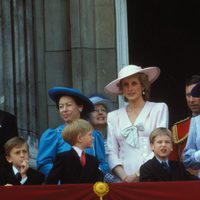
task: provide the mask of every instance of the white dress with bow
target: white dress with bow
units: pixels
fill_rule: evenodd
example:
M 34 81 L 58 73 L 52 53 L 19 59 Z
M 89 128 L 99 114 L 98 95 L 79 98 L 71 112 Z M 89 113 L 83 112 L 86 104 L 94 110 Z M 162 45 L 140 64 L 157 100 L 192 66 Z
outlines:
M 168 129 L 169 114 L 167 105 L 164 103 L 156 103 L 147 101 L 144 106 L 134 123 L 132 124 L 127 114 L 126 107 L 110 112 L 107 117 L 108 127 L 107 145 L 108 151 L 108 162 L 111 169 L 112 169 L 118 165 L 122 165 L 125 171 L 129 176 L 139 171 L 140 166 L 149 159 L 153 157 L 153 154 L 150 148 L 149 139 L 150 134 L 155 128 L 160 127 L 167 127 Z

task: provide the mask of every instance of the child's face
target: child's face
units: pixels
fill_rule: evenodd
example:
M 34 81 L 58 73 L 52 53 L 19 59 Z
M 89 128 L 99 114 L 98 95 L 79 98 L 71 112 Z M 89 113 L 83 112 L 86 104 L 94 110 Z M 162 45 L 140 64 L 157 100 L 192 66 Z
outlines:
M 159 135 L 155 137 L 153 144 L 151 144 L 151 148 L 155 155 L 161 159 L 165 159 L 168 158 L 168 157 L 173 149 L 172 146 L 172 142 L 169 136 L 165 135 Z
M 16 168 L 20 168 L 22 165 L 23 161 L 27 160 L 26 161 L 30 160 L 29 159 L 29 156 L 28 149 L 26 144 L 23 144 L 23 145 L 19 147 L 15 147 L 10 151 L 10 155 L 8 156 L 6 156 L 6 158 L 8 162 L 13 164 Z
M 92 130 L 88 132 L 84 135 L 80 137 L 82 138 L 82 143 L 84 147 L 84 148 L 88 148 L 92 147 L 93 140 L 92 131 Z

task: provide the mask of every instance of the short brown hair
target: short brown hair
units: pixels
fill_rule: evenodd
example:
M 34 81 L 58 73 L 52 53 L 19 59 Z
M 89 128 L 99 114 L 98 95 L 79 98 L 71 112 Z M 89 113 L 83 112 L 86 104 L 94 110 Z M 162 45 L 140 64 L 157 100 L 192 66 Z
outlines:
M 4 144 L 4 151 L 6 156 L 9 156 L 12 149 L 16 147 L 20 147 L 25 144 L 27 145 L 28 153 L 29 151 L 29 147 L 25 139 L 21 137 L 14 137 L 10 139 Z
M 84 135 L 88 132 L 93 129 L 92 125 L 87 121 L 83 119 L 77 119 L 75 120 L 74 120 L 65 127 L 62 133 L 62 135 L 63 139 L 71 145 L 73 146 L 77 141 L 77 137 L 79 134 Z
M 168 128 L 163 127 L 159 127 L 159 128 L 154 129 L 151 133 L 149 137 L 150 144 L 153 144 L 155 140 L 156 137 L 158 136 L 165 135 L 169 137 L 170 137 L 172 143 L 173 141 L 173 140 L 171 132 Z

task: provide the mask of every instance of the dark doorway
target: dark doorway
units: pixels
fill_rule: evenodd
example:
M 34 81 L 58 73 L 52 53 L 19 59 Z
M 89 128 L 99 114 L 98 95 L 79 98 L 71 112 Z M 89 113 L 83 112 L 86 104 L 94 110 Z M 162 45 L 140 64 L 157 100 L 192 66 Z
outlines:
M 185 118 L 190 114 L 187 108 L 185 97 L 185 79 L 194 74 L 200 74 L 200 33 L 199 29 L 200 23 L 200 8 L 199 1 L 170 1 L 150 0 L 152 1 L 142 0 L 127 0 L 128 16 L 129 53 L 129 63 L 139 65 L 143 67 L 154 66 L 158 66 L 161 70 L 161 74 L 159 78 L 152 86 L 151 101 L 163 101 L 167 103 L 169 108 L 170 122 L 170 126 L 175 122 Z

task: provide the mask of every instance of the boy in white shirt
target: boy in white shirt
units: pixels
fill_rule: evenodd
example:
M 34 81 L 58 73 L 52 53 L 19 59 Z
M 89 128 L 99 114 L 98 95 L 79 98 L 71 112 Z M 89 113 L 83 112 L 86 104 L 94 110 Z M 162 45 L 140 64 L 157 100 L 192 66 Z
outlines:
M 49 184 L 56 184 L 61 183 L 59 184 L 76 183 L 94 183 L 98 181 L 103 181 L 103 174 L 98 167 L 99 165 L 98 160 L 94 156 L 84 153 L 84 150 L 91 147 L 93 139 L 92 134 L 93 129 L 91 125 L 88 121 L 82 119 L 74 120 L 65 127 L 62 133 L 62 136 L 65 141 L 69 143 L 72 147 L 70 151 L 67 151 L 57 154 L 52 168 L 47 178 L 46 183 Z M 83 159 L 82 157 L 83 154 Z
M 20 137 L 13 137 L 6 142 L 4 146 L 5 155 L 7 160 L 10 164 L 9 166 L 5 165 L 5 166 L 0 168 L 0 185 L 10 186 L 11 185 L 33 185 L 42 184 L 44 181 L 44 175 L 40 172 L 36 170 L 29 167 L 29 149 L 28 145 L 24 139 Z

